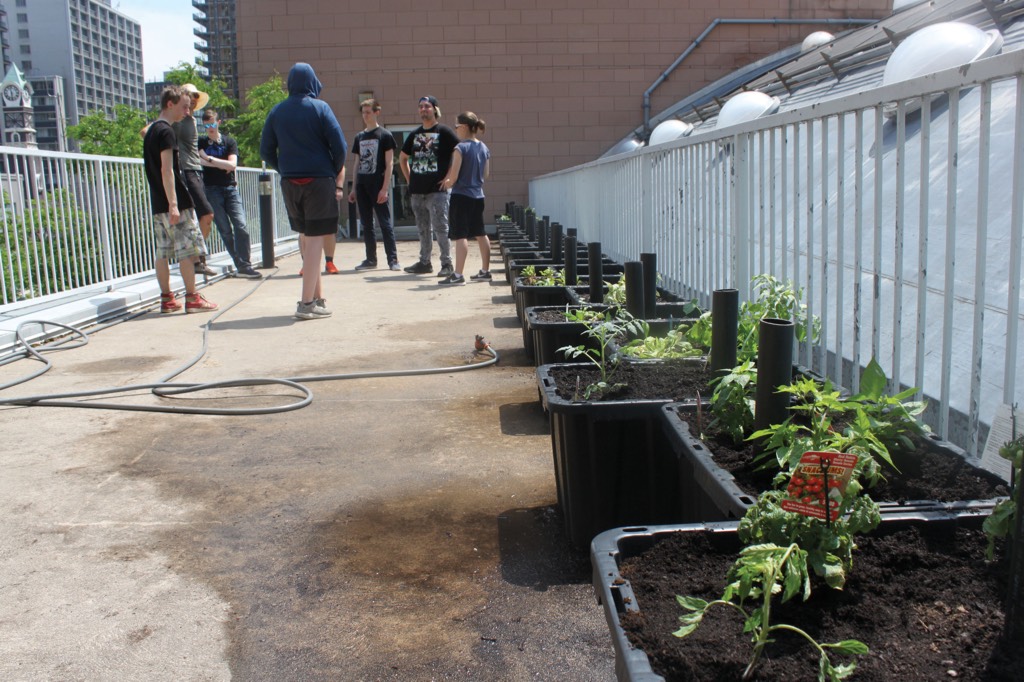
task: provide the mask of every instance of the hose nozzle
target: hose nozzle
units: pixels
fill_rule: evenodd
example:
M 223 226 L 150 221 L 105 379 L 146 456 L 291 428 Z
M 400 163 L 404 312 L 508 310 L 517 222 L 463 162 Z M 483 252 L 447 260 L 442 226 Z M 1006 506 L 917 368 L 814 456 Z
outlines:
M 478 351 L 482 351 L 490 347 L 490 344 L 480 335 L 475 335 L 475 349 Z

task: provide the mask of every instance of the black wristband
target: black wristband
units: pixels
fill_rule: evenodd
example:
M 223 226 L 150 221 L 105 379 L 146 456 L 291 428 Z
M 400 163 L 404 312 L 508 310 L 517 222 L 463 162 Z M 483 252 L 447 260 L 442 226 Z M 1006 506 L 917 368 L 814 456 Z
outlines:
M 336 189 L 340 190 L 344 190 L 344 187 L 342 186 L 336 186 Z

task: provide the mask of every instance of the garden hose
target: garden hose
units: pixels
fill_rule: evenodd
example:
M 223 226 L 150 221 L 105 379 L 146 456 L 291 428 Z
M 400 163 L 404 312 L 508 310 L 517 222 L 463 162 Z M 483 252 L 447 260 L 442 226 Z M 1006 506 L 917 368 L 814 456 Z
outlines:
M 45 406 L 169 413 L 232 416 L 274 414 L 303 408 L 312 402 L 313 392 L 304 384 L 313 382 L 385 377 L 412 376 L 458 372 L 481 368 L 498 363 L 498 353 L 480 336 L 476 335 L 475 352 L 490 356 L 486 361 L 461 366 L 399 370 L 373 371 L 283 378 L 259 377 L 200 383 L 183 383 L 171 381 L 198 363 L 208 352 L 209 333 L 216 320 L 248 297 L 276 273 L 277 269 L 232 303 L 216 312 L 203 326 L 201 349 L 193 358 L 156 382 L 72 392 L 34 395 L 0 399 L 0 406 Z M 98 396 L 144 391 L 166 398 L 215 389 L 276 385 L 294 389 L 302 395 L 299 400 L 281 406 L 233 408 L 170 406 L 99 402 L 86 399 Z M 89 342 L 89 335 L 81 329 L 70 325 L 44 320 L 28 320 L 17 325 L 15 350 L 0 359 L 0 367 L 26 358 L 42 363 L 42 367 L 20 378 L 0 385 L 0 392 L 35 379 L 49 370 L 53 365 L 43 354 L 83 347 Z M 37 351 L 25 337 L 25 328 L 30 325 L 59 327 L 69 333 L 59 339 L 46 342 Z M 93 331 L 100 331 L 148 312 L 151 306 L 102 325 Z

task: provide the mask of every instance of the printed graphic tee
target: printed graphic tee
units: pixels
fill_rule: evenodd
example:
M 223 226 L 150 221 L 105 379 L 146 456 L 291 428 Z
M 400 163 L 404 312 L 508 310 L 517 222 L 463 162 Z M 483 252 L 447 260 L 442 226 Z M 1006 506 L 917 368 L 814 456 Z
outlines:
M 410 194 L 427 194 L 440 191 L 439 184 L 446 175 L 450 166 L 454 149 L 458 143 L 458 139 L 454 132 L 446 126 L 439 124 L 430 129 L 418 128 L 406 138 L 402 151 L 409 157 L 410 176 L 409 189 Z
M 376 185 L 382 185 L 385 166 L 385 155 L 387 151 L 396 149 L 397 145 L 393 135 L 385 128 L 379 126 L 371 131 L 363 131 L 356 135 L 352 148 L 352 152 L 358 159 L 356 170 L 359 184 L 364 182 Z

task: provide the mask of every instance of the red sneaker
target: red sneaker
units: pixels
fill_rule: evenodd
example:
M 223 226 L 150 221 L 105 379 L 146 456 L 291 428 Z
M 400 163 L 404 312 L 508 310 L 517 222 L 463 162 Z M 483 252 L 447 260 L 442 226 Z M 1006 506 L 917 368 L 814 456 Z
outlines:
M 332 261 L 328 261 L 325 268 L 326 274 L 338 274 L 339 270 Z
M 182 309 L 182 304 L 176 300 L 174 293 L 173 292 L 165 294 L 161 293 L 161 302 L 160 313 L 173 313 Z
M 218 309 L 218 305 L 205 299 L 199 292 L 186 295 L 185 313 L 195 312 L 204 312 L 213 311 Z

